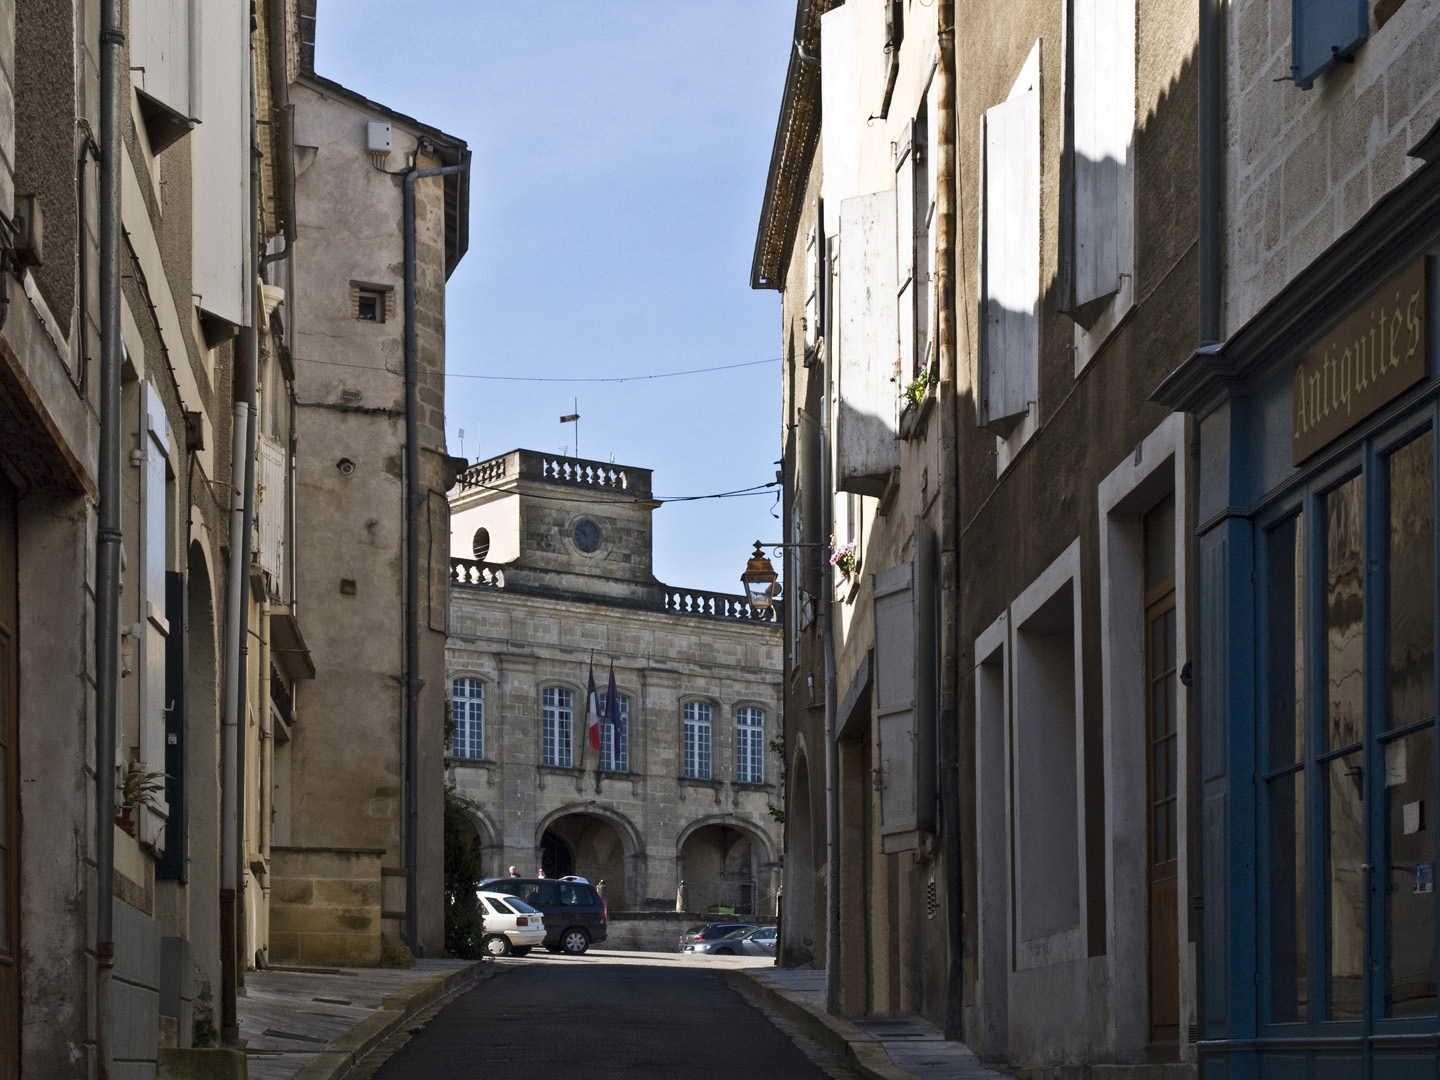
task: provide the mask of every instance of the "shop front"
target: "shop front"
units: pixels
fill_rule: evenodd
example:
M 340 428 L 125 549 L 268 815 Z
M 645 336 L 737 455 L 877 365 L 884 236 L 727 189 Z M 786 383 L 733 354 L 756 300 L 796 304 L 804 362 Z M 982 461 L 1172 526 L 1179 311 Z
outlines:
M 1203 879 L 1200 1061 L 1206 1079 L 1440 1078 L 1436 880 L 1440 771 L 1436 729 L 1440 611 L 1436 516 L 1440 473 L 1440 306 L 1440 167 L 1420 169 L 1222 346 L 1199 351 L 1160 388 L 1157 398 L 1197 416 L 1199 434 L 1195 556 L 1199 587 L 1198 649 L 1193 658 L 1200 705 L 1199 771 L 1195 778 Z

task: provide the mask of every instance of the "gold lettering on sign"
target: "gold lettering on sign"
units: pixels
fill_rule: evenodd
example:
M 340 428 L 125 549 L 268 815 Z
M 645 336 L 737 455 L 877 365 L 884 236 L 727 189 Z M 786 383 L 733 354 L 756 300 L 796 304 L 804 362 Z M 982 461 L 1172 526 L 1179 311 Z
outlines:
M 1428 259 L 1421 257 L 1307 351 L 1295 364 L 1293 385 L 1294 407 L 1292 462 L 1297 465 L 1427 376 L 1429 285 Z

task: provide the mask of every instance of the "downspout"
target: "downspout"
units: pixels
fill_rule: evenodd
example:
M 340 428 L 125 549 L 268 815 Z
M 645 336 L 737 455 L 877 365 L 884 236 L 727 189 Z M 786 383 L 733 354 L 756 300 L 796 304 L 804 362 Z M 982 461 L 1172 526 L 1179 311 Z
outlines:
M 417 332 L 415 322 L 416 292 L 416 217 L 414 184 L 418 179 L 459 174 L 466 168 L 465 164 L 418 170 L 419 148 L 403 181 L 404 264 L 403 269 L 404 309 L 405 450 L 405 538 L 406 562 L 404 628 L 405 660 L 405 704 L 402 718 L 405 798 L 405 820 L 403 849 L 406 875 L 406 937 L 413 956 L 424 955 L 418 931 L 417 847 L 418 807 L 418 701 L 423 682 L 419 675 L 419 632 L 418 609 L 419 579 L 419 510 L 426 496 L 419 481 Z
M 95 909 L 97 1074 L 103 1080 L 110 1075 L 109 989 L 114 960 L 113 915 L 115 784 L 114 776 L 119 656 L 119 581 L 122 534 L 120 504 L 121 418 L 120 413 L 121 347 L 121 156 L 124 152 L 122 120 L 123 25 L 122 0 L 103 0 L 101 13 L 100 116 L 100 377 L 98 470 L 99 495 L 96 561 L 96 629 L 95 830 L 96 884 Z
M 233 1045 L 239 1038 L 236 1008 L 237 966 L 236 911 L 238 856 L 238 718 L 240 714 L 241 659 L 245 629 L 243 615 L 247 556 L 245 539 L 243 491 L 234 484 L 237 463 L 243 461 L 247 445 L 250 415 L 248 397 L 233 393 L 231 468 L 232 485 L 226 611 L 227 629 L 222 750 L 222 775 L 220 873 L 222 988 L 221 1013 L 222 1042 Z M 233 384 L 237 389 L 253 381 L 249 371 L 249 351 L 238 342 L 234 350 L 236 368 Z
M 959 409 L 955 307 L 957 284 L 954 273 L 957 187 L 956 152 L 956 91 L 954 45 L 954 0 L 939 0 L 937 9 L 939 101 L 936 138 L 936 207 L 937 227 L 936 272 L 937 352 L 940 441 L 940 548 L 939 597 L 940 673 L 938 729 L 940 820 L 946 880 L 946 915 L 948 931 L 946 1006 L 944 1024 L 946 1038 L 962 1037 L 964 988 L 964 883 L 960 818 L 959 691 L 960 654 L 959 637 Z

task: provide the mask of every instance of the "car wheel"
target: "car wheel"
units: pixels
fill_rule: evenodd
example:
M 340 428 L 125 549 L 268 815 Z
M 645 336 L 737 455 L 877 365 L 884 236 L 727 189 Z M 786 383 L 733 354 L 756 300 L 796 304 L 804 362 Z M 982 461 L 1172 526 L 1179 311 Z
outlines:
M 532 950 L 532 946 L 525 946 L 521 947 L 512 947 L 512 955 L 518 957 L 523 957 L 529 954 Z
M 504 957 L 512 954 L 512 945 L 504 935 L 490 935 L 485 938 L 484 945 L 486 952 L 493 957 Z
M 588 949 L 590 942 L 589 934 L 582 928 L 572 927 L 564 932 L 561 937 L 561 948 L 566 954 L 576 956 L 584 954 Z
M 735 955 L 733 949 L 727 947 L 725 948 L 720 948 L 715 951 L 717 955 Z

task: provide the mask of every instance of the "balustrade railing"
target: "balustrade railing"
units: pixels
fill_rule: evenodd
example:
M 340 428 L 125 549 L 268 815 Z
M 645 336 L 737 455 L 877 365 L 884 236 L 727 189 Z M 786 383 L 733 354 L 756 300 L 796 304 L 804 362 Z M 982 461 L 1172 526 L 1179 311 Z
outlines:
M 460 475 L 458 481 L 461 488 L 478 487 L 494 484 L 507 478 L 506 455 L 477 463 L 464 470 Z
M 712 592 L 664 586 L 659 604 L 649 605 L 651 609 L 687 616 L 741 622 L 780 623 L 780 604 L 761 610 L 751 605 L 743 595 Z M 450 583 L 463 588 L 503 590 L 506 586 L 504 567 L 474 560 L 452 558 L 450 562 Z
M 542 478 L 583 487 L 594 487 L 627 490 L 630 485 L 626 470 L 606 463 L 559 457 L 544 457 L 540 461 Z

